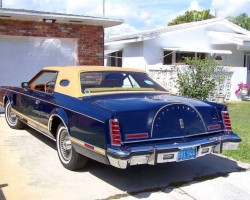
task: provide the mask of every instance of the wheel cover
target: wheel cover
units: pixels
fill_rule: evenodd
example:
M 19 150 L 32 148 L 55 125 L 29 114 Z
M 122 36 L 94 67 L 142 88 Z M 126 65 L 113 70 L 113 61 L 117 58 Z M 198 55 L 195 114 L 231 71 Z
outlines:
M 7 104 L 6 113 L 6 118 L 8 122 L 11 126 L 15 126 L 16 125 L 18 121 L 18 117 L 17 116 L 12 110 L 12 108 L 10 104 Z
M 69 162 L 72 156 L 72 146 L 71 142 L 69 138 L 69 136 L 66 129 L 64 128 L 63 128 L 60 133 L 59 142 L 60 153 L 63 159 L 67 162 Z

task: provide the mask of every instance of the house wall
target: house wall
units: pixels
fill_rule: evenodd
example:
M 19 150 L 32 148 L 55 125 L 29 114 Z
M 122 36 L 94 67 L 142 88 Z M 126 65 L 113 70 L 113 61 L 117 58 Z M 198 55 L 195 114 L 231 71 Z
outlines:
M 144 56 L 146 61 L 148 65 L 158 65 L 163 64 L 163 48 L 176 48 L 180 47 L 185 48 L 210 48 L 209 43 L 209 38 L 207 37 L 205 29 L 202 29 L 198 30 L 191 30 L 183 32 L 178 32 L 174 34 L 170 34 L 150 40 L 144 41 Z
M 115 51 L 122 50 L 123 64 L 122 66 L 128 68 L 134 68 L 141 69 L 145 70 L 145 66 L 148 64 L 145 61 L 143 54 L 143 42 L 135 42 L 133 43 L 119 44 L 113 45 L 110 47 L 108 46 L 104 49 L 106 50 L 110 50 L 110 51 L 114 50 Z M 104 64 L 106 67 L 108 64 L 109 55 L 105 55 Z
M 212 45 L 211 47 L 214 49 L 224 49 L 232 51 L 232 54 L 222 55 L 221 54 L 222 60 L 223 61 L 219 61 L 220 65 L 227 66 L 234 66 L 243 67 L 244 65 L 244 52 L 237 49 L 237 45 L 235 44 L 221 44 L 219 45 Z M 220 55 L 219 53 L 218 55 Z
M 103 27 L 86 25 L 70 24 L 48 23 L 40 22 L 24 21 L 10 20 L 0 19 L 0 35 L 16 36 L 29 37 L 35 37 L 58 38 L 77 38 L 77 43 L 78 65 L 103 65 L 103 52 L 104 48 L 103 33 Z
M 232 55 L 223 55 L 224 61 L 220 64 L 224 65 L 243 66 L 244 59 L 244 55 L 242 51 L 237 50 L 237 45 L 233 44 L 226 45 L 226 44 L 213 45 L 214 38 L 208 36 L 207 31 L 215 31 L 233 33 L 235 32 L 225 26 L 217 25 L 212 25 L 208 27 L 199 27 L 199 29 L 192 29 L 183 31 L 183 30 L 171 32 L 159 35 L 160 36 L 149 40 L 145 40 L 141 42 L 134 43 L 120 44 L 118 49 L 123 49 L 124 52 L 132 51 L 129 53 L 125 53 L 123 54 L 125 66 L 133 66 L 133 63 L 138 63 L 137 68 L 145 68 L 144 64 L 149 65 L 163 65 L 163 48 L 177 48 L 179 47 L 189 49 L 196 49 L 194 48 L 205 49 L 230 50 L 232 51 Z M 131 59 L 131 54 L 139 55 L 138 59 L 144 62 L 139 62 Z M 105 48 L 115 48 L 115 45 L 110 45 Z M 142 52 L 142 57 L 139 56 Z M 221 41 L 224 43 L 226 41 Z M 133 57 L 136 58 L 136 56 Z
M 146 65 L 145 58 L 143 55 L 143 43 L 141 42 L 137 42 L 135 43 L 129 43 L 125 45 L 124 44 L 123 53 L 123 58 L 124 56 L 123 63 L 123 67 L 131 68 L 135 68 L 145 70 Z

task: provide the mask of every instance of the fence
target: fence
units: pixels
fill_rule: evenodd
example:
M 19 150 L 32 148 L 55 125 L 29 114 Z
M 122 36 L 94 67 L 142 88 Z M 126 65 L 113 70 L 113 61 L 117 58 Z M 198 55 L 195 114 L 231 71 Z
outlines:
M 225 100 L 239 100 L 239 96 L 236 96 L 235 92 L 238 88 L 238 84 L 241 83 L 246 83 L 247 79 L 247 68 L 243 67 L 233 67 L 223 66 L 224 70 L 223 72 L 219 72 L 216 76 L 220 76 L 223 78 L 224 82 L 223 82 L 217 86 L 215 93 L 211 96 L 209 100 L 214 101 L 218 95 L 223 95 L 225 98 Z M 177 93 L 178 91 L 177 86 L 176 88 L 177 72 L 177 68 L 187 67 L 185 66 L 187 65 L 149 65 L 145 67 L 147 68 L 146 69 L 152 76 L 152 77 L 162 83 L 166 88 L 170 89 L 173 93 Z

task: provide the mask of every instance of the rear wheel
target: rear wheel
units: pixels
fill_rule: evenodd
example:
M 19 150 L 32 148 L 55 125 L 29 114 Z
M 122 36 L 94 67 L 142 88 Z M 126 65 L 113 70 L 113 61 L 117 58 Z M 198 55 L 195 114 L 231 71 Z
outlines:
M 5 107 L 5 118 L 7 123 L 11 128 L 16 129 L 20 129 L 24 128 L 25 125 L 18 119 L 18 117 L 14 111 L 13 113 L 12 107 L 10 103 L 10 101 L 8 101 Z
M 59 158 L 61 162 L 64 167 L 70 170 L 76 170 L 82 168 L 86 165 L 87 161 L 88 158 L 82 155 L 77 153 L 73 147 L 71 141 L 70 141 L 68 132 L 65 126 L 61 124 L 58 128 L 57 131 L 56 144 L 57 142 L 57 150 Z

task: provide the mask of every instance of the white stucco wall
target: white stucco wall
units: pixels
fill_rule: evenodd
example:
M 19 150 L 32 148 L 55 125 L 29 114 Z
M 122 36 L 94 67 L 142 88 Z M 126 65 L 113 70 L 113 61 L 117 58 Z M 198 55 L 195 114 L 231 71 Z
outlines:
M 246 83 L 247 79 L 247 68 L 243 67 L 231 67 L 231 69 L 229 70 L 233 71 L 233 75 L 231 79 L 231 96 L 230 100 L 239 100 L 239 99 L 235 94 L 235 90 L 239 89 L 238 88 L 238 83 L 239 85 L 242 81 L 242 83 Z
M 212 48 L 215 49 L 223 49 L 232 51 L 232 54 L 227 54 L 221 55 L 221 56 L 223 60 L 218 63 L 223 66 L 234 66 L 243 67 L 244 65 L 244 51 L 238 50 L 236 44 L 221 44 L 219 45 L 212 45 Z
M 210 38 L 206 35 L 206 30 L 204 29 L 201 29 L 197 30 L 191 30 L 183 32 L 176 32 L 173 34 L 167 34 L 167 35 L 150 40 L 144 41 L 143 50 L 144 48 L 144 57 L 148 65 L 162 65 L 163 63 L 163 48 L 180 48 L 178 47 L 187 48 L 199 48 L 206 49 L 210 48 L 209 46 L 209 42 Z
M 223 55 L 224 59 L 221 65 L 243 66 L 244 58 L 243 51 L 237 50 L 237 44 L 228 44 L 228 41 L 220 40 L 217 39 L 208 35 L 208 31 L 214 31 L 231 33 L 235 33 L 232 29 L 220 24 L 213 24 L 215 25 L 197 27 L 189 30 L 182 30 L 174 31 L 162 34 L 157 37 L 153 39 L 143 41 L 134 43 L 127 43 L 117 45 L 117 44 L 105 46 L 105 50 L 108 49 L 123 49 L 124 65 L 128 67 L 135 66 L 139 68 L 145 68 L 145 64 L 148 65 L 163 65 L 163 48 L 176 48 L 180 47 L 184 49 L 206 49 L 227 50 L 231 50 L 233 55 Z
M 123 67 L 131 68 L 135 68 L 145 70 L 146 63 L 143 54 L 143 42 L 136 42 L 134 43 L 129 43 L 124 45 L 123 52 Z
M 145 70 L 145 66 L 148 64 L 145 61 L 143 54 L 143 42 L 135 42 L 131 43 L 118 44 L 107 46 L 105 47 L 105 51 L 119 50 L 123 50 L 122 51 L 123 62 L 122 67 L 131 68 L 135 68 Z M 108 64 L 108 55 L 105 55 L 104 61 L 104 65 L 107 66 Z

